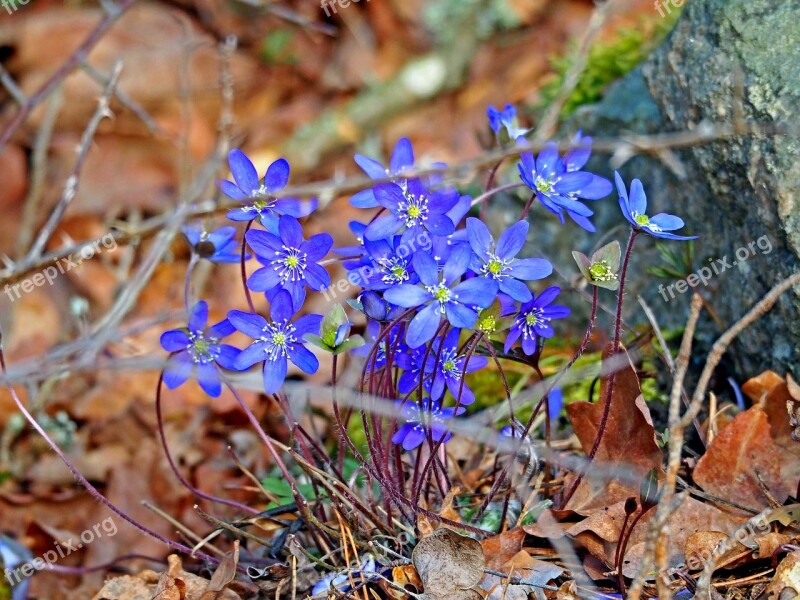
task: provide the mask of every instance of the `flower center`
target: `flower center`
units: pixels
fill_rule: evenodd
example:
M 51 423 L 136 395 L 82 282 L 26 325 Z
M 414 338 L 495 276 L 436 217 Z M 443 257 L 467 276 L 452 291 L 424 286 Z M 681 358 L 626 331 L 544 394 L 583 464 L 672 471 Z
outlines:
M 436 286 L 431 288 L 428 290 L 433 296 L 435 300 L 441 304 L 447 303 L 451 299 L 452 295 L 451 290 L 443 283 L 441 283 Z
M 306 261 L 307 255 L 296 248 L 291 248 L 284 245 L 283 250 L 276 251 L 276 258 L 271 261 L 273 268 L 277 271 L 281 278 L 281 283 L 284 284 L 289 281 L 299 281 L 304 279 L 304 273 L 306 266 Z
M 533 326 L 537 324 L 539 320 L 539 317 L 534 312 L 530 312 L 525 316 L 526 324 L 529 326 Z
M 497 324 L 495 316 L 489 314 L 481 317 L 478 321 L 477 329 L 485 334 L 489 334 L 494 332 Z
M 591 265 L 589 269 L 589 275 L 593 281 L 601 281 L 599 282 L 613 281 L 617 279 L 617 275 L 611 270 L 606 260 L 602 260 Z
M 401 283 L 409 279 L 409 275 L 407 269 L 407 262 L 397 257 L 393 257 L 391 258 L 385 258 L 378 261 L 384 272 L 385 273 L 382 278 L 382 281 L 387 284 L 394 284 Z
M 206 339 L 202 332 L 189 332 L 190 343 L 188 349 L 190 355 L 195 364 L 205 364 L 214 361 L 219 354 L 219 349 L 217 345 L 217 340 L 212 338 Z
M 538 191 L 544 194 L 548 194 L 553 190 L 554 182 L 543 178 L 541 176 L 537 176 L 535 180 L 535 184 Z
M 537 327 L 545 324 L 551 320 L 551 319 L 545 316 L 543 308 L 533 308 L 521 318 L 521 328 L 525 337 L 535 337 Z
M 404 220 L 406 227 L 410 227 L 418 225 L 427 219 L 429 210 L 428 205 L 429 201 L 425 195 L 415 196 L 405 191 L 404 193 L 405 201 L 398 204 L 398 216 Z
M 497 280 L 503 278 L 505 271 L 509 270 L 510 260 L 504 260 L 493 254 L 490 254 L 487 261 L 485 263 L 482 268 L 482 274 L 493 278 Z
M 282 356 L 287 356 L 287 347 L 296 341 L 294 334 L 296 328 L 286 320 L 282 323 L 271 323 L 264 327 L 260 341 L 265 342 L 265 353 L 267 360 L 273 361 Z

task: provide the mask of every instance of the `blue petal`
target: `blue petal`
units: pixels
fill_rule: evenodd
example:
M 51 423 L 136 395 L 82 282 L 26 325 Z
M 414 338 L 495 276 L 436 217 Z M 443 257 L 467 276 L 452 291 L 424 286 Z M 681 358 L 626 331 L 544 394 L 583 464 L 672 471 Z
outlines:
M 318 314 L 307 314 L 298 318 L 294 323 L 296 330 L 296 337 L 301 338 L 308 334 L 319 335 L 321 324 L 323 317 Z
M 376 220 L 369 224 L 365 232 L 365 238 L 372 240 L 376 240 L 388 238 L 400 230 L 404 222 L 394 214 L 392 213 L 380 216 Z
M 217 180 L 216 184 L 222 193 L 234 200 L 241 201 L 248 199 L 249 195 L 245 193 L 234 183 L 227 180 Z
M 429 214 L 427 219 L 424 223 L 425 228 L 433 234 L 439 236 L 446 236 L 452 234 L 455 228 L 453 223 L 449 217 L 445 214 L 433 214 Z
M 494 242 L 493 238 L 487 226 L 479 219 L 470 216 L 466 221 L 466 228 L 470 245 L 474 253 L 483 259 L 487 254 L 491 252 Z
M 262 362 L 266 357 L 266 351 L 267 345 L 265 342 L 257 341 L 252 344 L 240 352 L 235 358 L 233 364 L 234 370 L 240 371 L 244 371 L 248 369 L 253 365 Z
M 511 265 L 508 274 L 517 279 L 526 280 L 537 280 L 547 277 L 552 274 L 553 268 L 550 262 L 545 259 L 537 258 L 516 259 Z
M 187 334 L 184 330 L 171 330 L 163 333 L 160 338 L 161 347 L 168 352 L 175 352 L 185 350 L 190 344 L 190 340 Z
M 378 205 L 373 189 L 369 188 L 370 189 L 363 190 L 356 193 L 350 198 L 350 204 L 355 207 L 364 209 L 377 207 Z
M 542 291 L 536 298 L 533 304 L 533 306 L 541 308 L 549 304 L 557 297 L 561 290 L 559 286 L 551 286 Z
M 287 361 L 286 357 L 281 356 L 273 361 L 265 362 L 263 369 L 263 381 L 266 394 L 272 394 L 278 391 L 283 384 L 287 371 Z
M 279 224 L 279 229 L 280 237 L 285 245 L 292 248 L 299 248 L 303 241 L 303 234 L 301 226 L 297 219 L 291 216 L 285 215 L 280 217 Z
M 270 193 L 274 193 L 278 192 L 284 188 L 288 182 L 290 171 L 290 165 L 286 159 L 280 158 L 272 163 L 268 168 L 264 178 L 264 183 L 266 190 Z
M 604 198 L 610 194 L 613 186 L 610 181 L 602 177 L 593 174 L 591 183 L 577 192 L 577 195 L 582 198 L 592 200 Z
M 434 258 L 425 252 L 416 252 L 413 257 L 412 262 L 415 271 L 424 285 L 429 286 L 434 286 L 439 283 L 438 266 Z
M 469 329 L 473 328 L 477 319 L 477 315 L 476 311 L 461 304 L 450 302 L 445 305 L 446 316 L 449 322 L 455 327 L 465 329 Z
M 195 332 L 204 330 L 206 326 L 208 318 L 208 304 L 204 301 L 199 301 L 192 308 L 188 324 L 190 331 Z
M 591 221 L 587 218 L 569 211 L 568 212 L 569 217 L 578 225 L 585 230 L 592 233 L 596 231 L 596 229 Z
M 217 368 L 214 363 L 205 363 L 199 365 L 197 369 L 197 378 L 200 386 L 210 397 L 217 398 L 221 393 L 221 384 L 219 374 Z
M 305 199 L 293 198 L 281 198 L 275 201 L 273 211 L 278 214 L 283 214 L 299 218 L 307 216 L 317 209 L 318 201 L 316 198 Z
M 452 252 L 450 256 L 445 263 L 443 270 L 444 281 L 449 287 L 466 272 L 472 259 L 472 251 L 469 245 L 462 244 L 456 247 Z
M 316 262 L 329 252 L 334 242 L 333 238 L 328 233 L 321 233 L 312 236 L 308 241 L 304 242 L 300 245 L 300 250 L 308 255 L 307 260 Z
M 267 321 L 260 315 L 238 310 L 231 310 L 228 314 L 228 319 L 236 329 L 252 338 L 257 339 L 262 336 L 267 325 Z
M 193 363 L 188 352 L 183 352 L 172 357 L 168 361 L 164 371 L 163 380 L 169 389 L 175 389 L 184 383 L 188 378 L 192 370 Z
M 515 300 L 521 302 L 526 302 L 532 299 L 532 293 L 524 283 L 515 279 L 507 278 L 499 282 L 499 289 L 510 296 Z
M 374 159 L 358 154 L 353 157 L 355 161 L 362 170 L 372 179 L 380 180 L 381 179 L 385 179 L 388 175 L 384 166 Z
M 412 348 L 416 348 L 421 346 L 430 340 L 434 335 L 439 324 L 440 320 L 436 305 L 433 304 L 428 306 L 416 315 L 409 325 L 406 336 L 406 342 Z
M 314 263 L 310 263 L 306 265 L 305 276 L 306 282 L 311 289 L 317 291 L 323 290 L 329 287 L 331 282 L 330 276 L 325 269 Z
M 220 352 L 216 360 L 217 364 L 226 369 L 231 370 L 238 370 L 235 363 L 237 358 L 241 352 L 238 348 L 227 344 L 220 344 L 219 347 Z
M 384 294 L 384 298 L 391 303 L 406 308 L 410 308 L 419 306 L 430 300 L 432 296 L 428 291 L 417 285 L 405 284 L 401 284 L 389 289 Z
M 494 300 L 498 291 L 498 285 L 496 281 L 482 277 L 474 277 L 459 284 L 453 288 L 453 292 L 458 296 L 458 301 L 464 304 L 478 306 L 482 308 L 488 307 Z
M 252 291 L 257 292 L 265 292 L 271 290 L 280 284 L 282 280 L 281 276 L 275 268 L 271 266 L 267 266 L 257 270 L 249 276 L 246 282 L 247 287 Z
M 236 331 L 236 329 L 228 319 L 224 319 L 211 327 L 207 331 L 208 337 L 212 337 L 219 340 L 230 335 Z
M 504 260 L 510 259 L 516 256 L 525 244 L 529 225 L 527 221 L 520 221 L 512 226 L 502 233 L 498 240 L 497 244 L 496 253 L 498 257 Z
M 564 194 L 575 193 L 579 196 L 578 192 L 592 184 L 593 180 L 593 175 L 585 172 L 571 172 L 563 175 L 554 185 L 554 190 L 560 194 Z
M 290 293 L 285 290 L 281 290 L 271 299 L 270 314 L 271 320 L 276 323 L 282 323 L 290 320 L 296 311 L 293 308 L 292 298 Z
M 684 226 L 684 221 L 680 218 L 676 216 L 664 213 L 660 213 L 650 218 L 650 222 L 661 230 L 668 231 L 678 230 Z
M 637 214 L 646 214 L 647 201 L 643 186 L 639 179 L 634 179 L 631 184 L 629 203 L 630 209 Z
M 390 161 L 390 169 L 391 173 L 396 175 L 405 169 L 414 165 L 414 158 L 413 149 L 410 141 L 406 138 L 400 138 L 396 144 Z
M 385 183 L 376 185 L 373 189 L 376 200 L 380 205 L 392 211 L 396 210 L 399 204 L 405 201 L 405 197 L 402 189 L 397 185 L 393 183 Z
M 251 229 L 245 234 L 245 238 L 248 244 L 257 255 L 271 261 L 274 257 L 275 253 L 281 250 L 283 245 L 282 240 L 275 235 L 266 231 Z
M 546 179 L 554 172 L 555 166 L 558 161 L 558 148 L 556 142 L 548 142 L 543 148 L 536 160 L 536 171 L 538 175 Z
M 397 444 L 401 444 L 405 438 L 411 431 L 416 425 L 412 423 L 405 423 L 399 427 L 399 428 L 392 437 L 392 443 Z
M 254 166 L 247 156 L 241 150 L 235 149 L 228 154 L 228 160 L 231 172 L 239 188 L 246 194 L 250 194 L 259 188 L 258 174 Z
M 299 344 L 293 344 L 288 346 L 287 350 L 289 358 L 294 364 L 304 372 L 308 374 L 315 374 L 319 367 L 319 361 L 313 353 L 303 346 Z
M 403 440 L 402 447 L 406 450 L 412 450 L 418 447 L 425 441 L 426 435 L 424 430 L 420 425 L 410 430 Z

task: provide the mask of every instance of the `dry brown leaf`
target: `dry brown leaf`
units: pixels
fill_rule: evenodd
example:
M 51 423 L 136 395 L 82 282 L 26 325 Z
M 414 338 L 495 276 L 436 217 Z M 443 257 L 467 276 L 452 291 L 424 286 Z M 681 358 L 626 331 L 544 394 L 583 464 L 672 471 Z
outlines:
M 593 509 L 610 505 L 633 495 L 638 495 L 640 482 L 650 470 L 657 468 L 660 473 L 663 457 L 662 451 L 657 445 L 651 416 L 642 396 L 638 378 L 625 350 L 622 355 L 628 360 L 625 366 L 616 372 L 610 410 L 605 432 L 592 464 L 619 470 L 625 479 L 617 478 L 606 480 L 584 478 L 566 508 L 587 515 Z M 602 378 L 599 403 L 575 402 L 567 405 L 569 419 L 585 453 L 589 454 L 597 436 L 603 412 L 605 394 L 609 379 Z M 610 358 L 610 345 L 604 352 L 604 362 Z M 571 477 L 566 484 L 567 489 L 571 484 Z
M 411 565 L 403 565 L 392 568 L 392 579 L 395 585 L 401 588 L 406 589 L 416 593 L 422 590 L 423 584 L 417 573 L 415 568 Z M 403 600 L 408 596 L 397 589 L 387 585 L 381 580 L 382 588 L 392 597 Z
M 235 539 L 233 551 L 227 553 L 222 561 L 214 572 L 206 590 L 202 595 L 199 600 L 217 600 L 221 592 L 236 578 L 236 572 L 239 556 L 239 541 Z
M 441 528 L 420 541 L 412 552 L 412 561 L 422 581 L 426 597 L 431 600 L 440 599 L 461 598 L 465 600 L 475 597 L 477 593 L 473 589 L 480 581 L 484 575 L 485 557 L 480 543 L 475 539 L 461 535 L 447 528 Z
M 564 569 L 558 565 L 535 559 L 524 550 L 520 550 L 500 567 L 489 567 L 510 575 L 516 575 L 532 583 L 530 584 L 509 584 L 508 580 L 491 574 L 486 574 L 480 584 L 481 589 L 487 591 L 486 600 L 527 600 L 531 594 L 543 591 L 541 586 L 546 585 L 564 573 Z
M 774 498 L 781 503 L 788 497 L 788 491 L 781 479 L 781 462 L 774 459 L 784 454 L 772 438 L 767 414 L 757 405 L 736 416 L 732 423 L 720 432 L 698 462 L 693 474 L 694 481 L 705 491 L 713 495 L 759 511 L 769 505 L 759 485 L 759 477 Z
M 766 595 L 769 600 L 792 600 L 796 598 L 800 595 L 800 551 L 794 551 L 786 556 L 780 563 L 777 569 L 772 581 L 766 589 Z
M 480 542 L 487 561 L 487 567 L 491 569 L 502 571 L 513 557 L 517 555 L 522 548 L 526 533 L 522 528 L 516 528 L 485 539 Z

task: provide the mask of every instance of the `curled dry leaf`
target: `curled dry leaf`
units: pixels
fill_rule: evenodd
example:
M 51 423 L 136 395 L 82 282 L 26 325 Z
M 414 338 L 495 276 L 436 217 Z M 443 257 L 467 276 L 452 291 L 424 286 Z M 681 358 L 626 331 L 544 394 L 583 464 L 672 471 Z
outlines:
M 794 551 L 786 556 L 780 563 L 777 569 L 772 581 L 766 589 L 766 597 L 770 600 L 784 600 L 797 598 L 800 593 L 800 551 Z
M 412 561 L 423 584 L 425 597 L 429 600 L 449 600 L 454 598 L 464 600 L 481 597 L 479 593 L 473 589 L 481 580 L 484 574 L 485 558 L 481 544 L 475 539 L 461 535 L 447 528 L 441 528 L 421 540 L 412 552 Z
M 532 558 L 526 551 L 520 550 L 517 554 L 510 558 L 502 567 L 495 569 L 521 578 L 530 583 L 522 584 L 509 584 L 508 580 L 488 573 L 479 586 L 487 592 L 486 600 L 528 600 L 530 594 L 535 594 L 537 598 L 541 598 L 543 593 L 542 586 L 546 585 L 564 573 L 564 569 L 556 564 L 550 563 Z

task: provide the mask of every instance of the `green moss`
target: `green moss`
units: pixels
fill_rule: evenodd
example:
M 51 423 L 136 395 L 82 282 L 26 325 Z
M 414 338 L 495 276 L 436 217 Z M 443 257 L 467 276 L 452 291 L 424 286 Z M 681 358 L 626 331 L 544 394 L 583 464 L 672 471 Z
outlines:
M 641 63 L 655 49 L 671 30 L 677 21 L 681 11 L 676 10 L 664 18 L 656 17 L 643 19 L 640 27 L 620 29 L 611 42 L 596 42 L 590 49 L 585 67 L 574 90 L 562 108 L 562 117 L 568 116 L 580 106 L 598 102 L 603 96 L 609 84 L 623 77 Z M 555 99 L 571 66 L 575 48 L 573 44 L 573 49 L 564 56 L 551 59 L 555 75 L 541 89 L 542 102 L 539 108 L 543 109 Z

